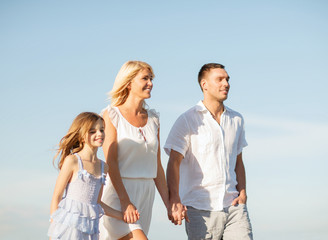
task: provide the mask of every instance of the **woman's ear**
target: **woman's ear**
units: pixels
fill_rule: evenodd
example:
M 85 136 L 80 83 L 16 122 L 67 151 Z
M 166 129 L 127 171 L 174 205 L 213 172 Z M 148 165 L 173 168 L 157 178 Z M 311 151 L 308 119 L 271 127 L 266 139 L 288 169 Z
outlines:
M 127 88 L 130 92 L 131 88 L 131 82 L 129 82 L 128 86 L 127 84 Z

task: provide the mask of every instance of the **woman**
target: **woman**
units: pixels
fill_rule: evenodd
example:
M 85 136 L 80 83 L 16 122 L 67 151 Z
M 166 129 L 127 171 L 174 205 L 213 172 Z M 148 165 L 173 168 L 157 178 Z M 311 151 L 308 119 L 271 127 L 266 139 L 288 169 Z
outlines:
M 106 138 L 103 145 L 104 154 L 109 167 L 110 182 L 104 187 L 102 201 L 118 210 L 122 211 L 124 218 L 124 222 L 110 217 L 103 217 L 100 228 L 100 240 L 116 239 L 127 240 L 127 239 L 146 240 L 151 218 L 152 208 L 155 192 L 155 184 L 167 209 L 169 205 L 168 194 L 164 171 L 161 162 L 160 155 L 159 132 L 159 115 L 153 110 L 146 110 L 145 99 L 151 98 L 151 92 L 153 85 L 152 81 L 154 76 L 151 66 L 144 62 L 138 61 L 128 61 L 121 68 L 115 80 L 113 88 L 110 94 L 112 104 L 103 110 L 103 117 L 105 121 L 105 130 Z

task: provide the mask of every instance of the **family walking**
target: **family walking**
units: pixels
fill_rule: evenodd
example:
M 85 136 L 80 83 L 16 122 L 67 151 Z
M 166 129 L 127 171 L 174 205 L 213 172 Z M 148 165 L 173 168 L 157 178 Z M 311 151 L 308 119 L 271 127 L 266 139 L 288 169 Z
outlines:
M 242 156 L 242 148 L 248 145 L 245 139 L 244 120 L 240 114 L 222 104 L 227 98 L 230 87 L 228 74 L 223 65 L 213 63 L 205 64 L 199 72 L 198 81 L 204 96 L 203 100 L 180 116 L 172 127 L 163 149 L 169 156 L 166 176 L 161 162 L 160 143 L 160 129 L 159 114 L 145 104 L 145 100 L 151 97 L 154 74 L 152 67 L 147 63 L 139 61 L 128 61 L 123 65 L 118 73 L 110 94 L 111 103 L 99 114 L 85 112 L 78 115 L 74 120 L 68 132 L 60 141 L 58 151 L 59 159 L 58 168 L 60 169 L 51 203 L 51 215 L 48 236 L 53 240 L 57 239 L 146 240 L 150 225 L 156 187 L 166 208 L 169 220 L 176 225 L 181 225 L 184 219 L 188 240 L 211 239 L 226 240 L 253 239 L 251 226 L 246 205 L 247 198 L 245 172 Z M 98 159 L 97 154 L 98 146 L 103 148 L 105 161 Z

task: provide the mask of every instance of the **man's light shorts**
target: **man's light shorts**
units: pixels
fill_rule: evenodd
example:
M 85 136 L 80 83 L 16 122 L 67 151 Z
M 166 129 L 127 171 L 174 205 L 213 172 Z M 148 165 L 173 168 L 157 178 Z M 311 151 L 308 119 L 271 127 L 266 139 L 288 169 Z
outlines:
M 252 230 L 246 204 L 238 204 L 240 205 L 232 206 L 225 208 L 221 211 L 209 211 L 199 210 L 189 206 L 187 212 L 190 222 L 191 223 L 185 222 L 186 226 L 186 231 L 188 236 L 188 240 L 201 240 L 205 239 L 226 240 L 253 240 Z

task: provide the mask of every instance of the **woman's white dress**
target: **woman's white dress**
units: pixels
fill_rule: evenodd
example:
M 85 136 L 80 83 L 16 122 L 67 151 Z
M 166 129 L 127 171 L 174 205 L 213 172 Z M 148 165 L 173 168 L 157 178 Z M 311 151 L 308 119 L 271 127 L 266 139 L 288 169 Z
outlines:
M 118 153 L 118 164 L 123 183 L 131 201 L 136 207 L 140 214 L 140 219 L 134 224 L 129 224 L 111 217 L 103 216 L 100 222 L 100 240 L 116 240 L 137 229 L 142 229 L 145 234 L 148 234 L 151 219 L 155 190 L 154 178 L 156 178 L 157 174 L 158 131 L 159 125 L 159 117 L 157 112 L 153 110 L 148 110 L 148 117 L 147 124 L 143 127 L 136 127 L 130 124 L 122 115 L 117 107 L 108 106 L 104 111 L 108 111 L 109 117 L 117 131 Z M 102 201 L 114 209 L 121 211 L 120 201 L 109 177 L 107 175 L 107 181 L 103 191 Z

